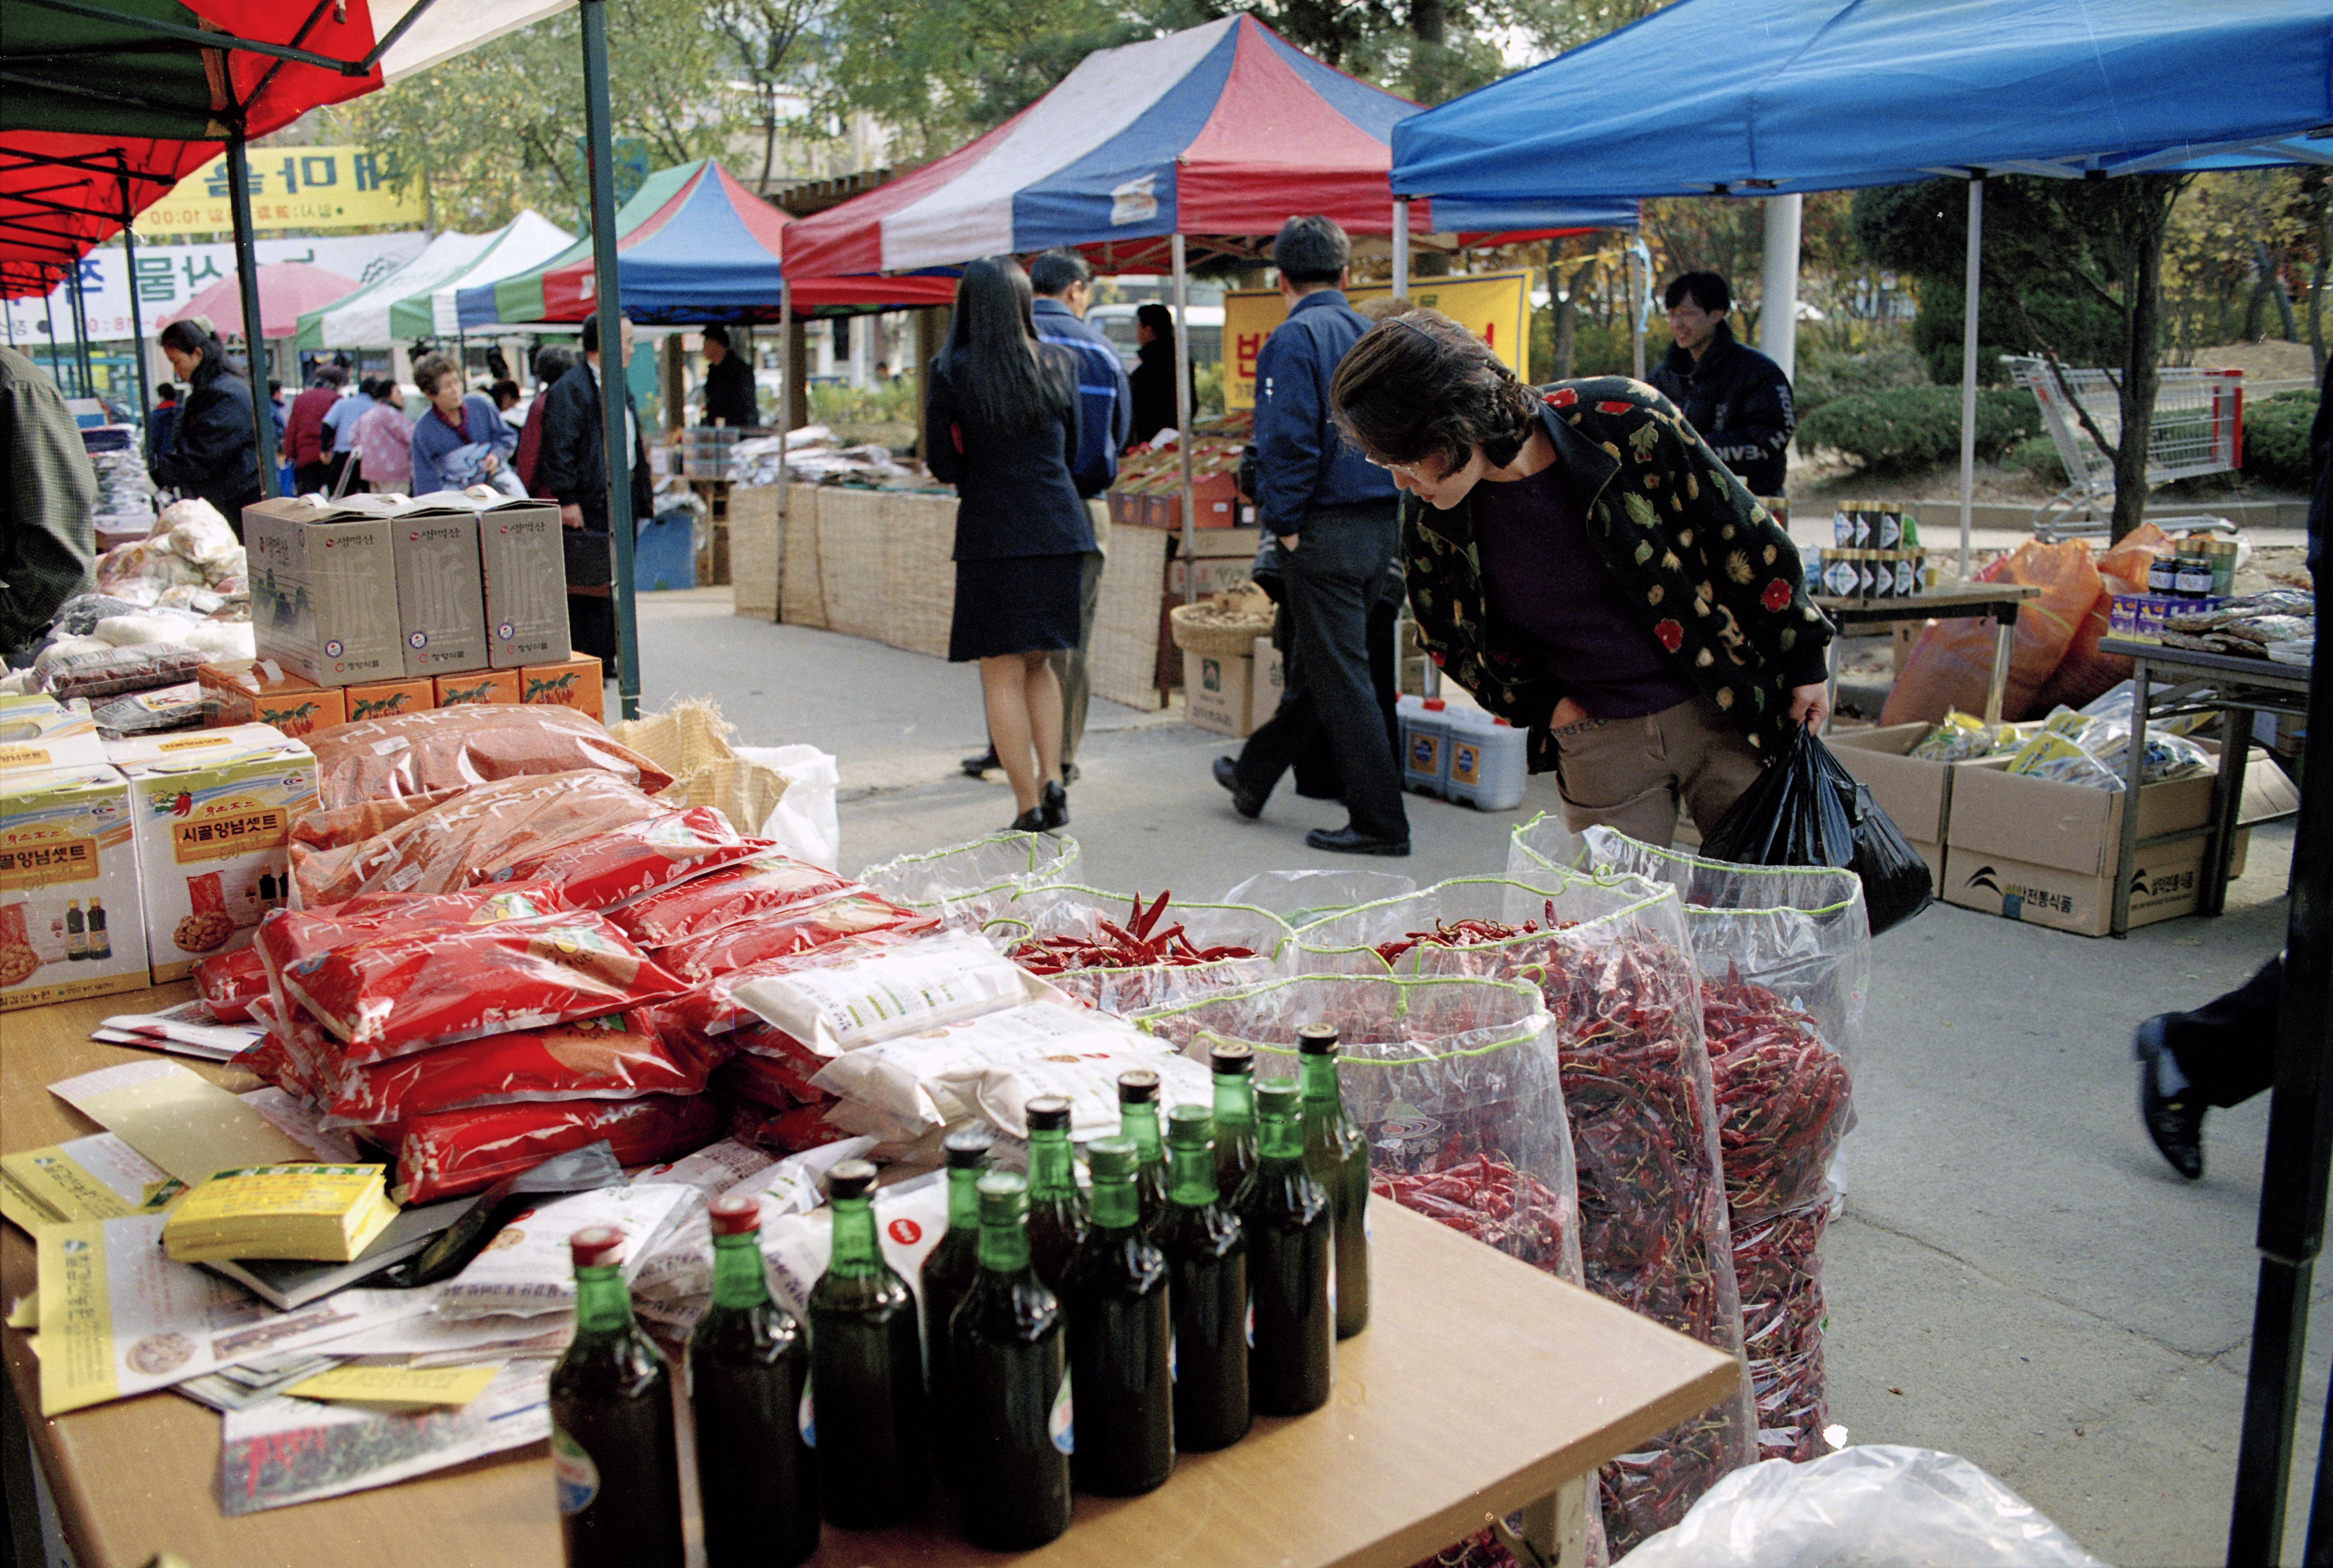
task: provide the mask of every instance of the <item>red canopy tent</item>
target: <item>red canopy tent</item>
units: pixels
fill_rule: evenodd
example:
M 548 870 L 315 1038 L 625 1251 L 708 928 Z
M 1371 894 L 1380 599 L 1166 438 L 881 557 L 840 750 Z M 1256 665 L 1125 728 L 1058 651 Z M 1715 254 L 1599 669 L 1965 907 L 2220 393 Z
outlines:
M 360 289 L 359 282 L 334 272 L 304 263 L 288 262 L 260 266 L 257 274 L 263 338 L 283 339 L 294 336 L 300 315 L 324 309 Z M 207 319 L 214 332 L 222 337 L 246 336 L 239 279 L 229 277 L 209 286 L 157 325 L 167 325 L 178 320 Z

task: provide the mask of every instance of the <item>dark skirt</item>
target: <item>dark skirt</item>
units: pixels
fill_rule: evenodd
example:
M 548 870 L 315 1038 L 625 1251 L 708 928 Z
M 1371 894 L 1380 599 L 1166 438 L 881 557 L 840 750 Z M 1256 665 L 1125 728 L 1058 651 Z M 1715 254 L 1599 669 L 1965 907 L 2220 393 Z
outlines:
M 948 657 L 953 663 L 1008 655 L 1074 649 L 1080 645 L 1082 552 L 958 561 Z

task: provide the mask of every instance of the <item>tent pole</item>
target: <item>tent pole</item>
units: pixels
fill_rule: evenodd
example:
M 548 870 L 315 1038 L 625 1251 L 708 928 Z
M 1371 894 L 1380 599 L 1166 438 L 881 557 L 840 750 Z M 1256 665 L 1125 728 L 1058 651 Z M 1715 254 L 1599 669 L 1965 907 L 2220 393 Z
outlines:
M 82 397 L 93 397 L 95 393 L 88 333 L 86 311 L 78 262 L 69 265 L 68 285 L 72 311 L 79 393 Z
M 1641 291 L 1636 282 L 1635 263 L 1643 250 L 1640 238 L 1636 248 L 1623 251 L 1624 278 L 1629 292 L 1627 313 L 1632 342 L 1632 376 L 1637 381 L 1645 382 L 1647 372 L 1645 339 L 1648 312 L 1647 301 L 1650 289 L 1650 267 L 1648 253 L 1645 253 L 1646 279 Z
M 1393 203 L 1392 262 L 1392 292 L 1395 298 L 1407 299 L 1409 295 L 1410 257 L 1409 198 L 1396 196 Z
M 123 207 L 123 237 L 129 300 L 132 321 L 133 360 L 136 368 L 140 420 L 144 421 L 151 408 L 151 393 L 147 349 L 143 337 L 142 319 L 136 280 L 134 233 L 131 226 L 136 215 L 130 210 L 128 178 L 125 172 L 120 181 Z
M 1779 365 L 1786 378 L 1795 380 L 1795 351 L 1803 197 L 1795 192 L 1766 198 L 1762 286 L 1764 307 L 1761 326 L 1761 349 Z
M 45 325 L 50 349 L 48 368 L 52 378 L 62 391 L 63 381 L 62 375 L 62 356 L 54 328 L 55 307 L 53 297 L 43 299 Z
M 260 484 L 264 500 L 278 496 L 276 435 L 266 392 L 267 365 L 250 199 L 247 142 L 240 129 L 228 140 L 226 159 L 230 200 L 257 447 Z
M 609 513 L 615 567 L 614 598 L 618 634 L 619 705 L 624 720 L 638 718 L 640 687 L 635 595 L 635 521 L 632 514 L 631 446 L 626 436 L 627 373 L 620 334 L 620 309 L 605 0 L 580 0 L 590 164 L 590 206 L 598 331 L 602 355 L 600 382 L 610 493 Z
M 2304 792 L 2295 835 L 2282 986 L 2275 1037 L 2275 1066 L 2256 1243 L 2261 1257 L 2227 1558 L 2232 1568 L 2280 1563 L 2315 1261 L 2322 1248 L 2328 1167 L 2333 1165 L 2333 1028 L 2328 1022 L 2328 966 L 2333 960 L 2325 918 L 2333 898 L 2327 881 L 2333 850 L 2333 791 Z M 2302 767 L 2333 778 L 2333 652 L 2319 650 L 2313 663 Z M 2313 1516 L 2309 1534 L 2320 1545 L 2327 1521 Z
M 1974 484 L 1979 305 L 1982 263 L 1983 204 L 1985 177 L 1982 169 L 1973 171 L 1969 183 L 1966 232 L 1965 293 L 1963 343 L 1963 367 L 1962 395 L 1961 483 L 1957 575 L 1965 581 L 1970 576 Z
M 1192 424 L 1195 412 L 1192 395 L 1186 240 L 1178 229 L 1171 237 L 1174 301 L 1176 323 L 1176 390 L 1181 478 L 1181 549 L 1186 569 L 1185 603 L 1195 602 L 1198 592 L 1198 576 L 1195 561 L 1195 512 Z
M 792 428 L 792 382 L 795 370 L 792 350 L 795 333 L 792 330 L 791 282 L 782 277 L 779 359 L 780 403 L 776 422 L 781 438 L 777 475 L 779 537 L 775 579 L 779 586 L 772 613 L 772 621 L 782 621 L 782 579 L 786 531 L 790 524 L 791 480 L 787 439 Z

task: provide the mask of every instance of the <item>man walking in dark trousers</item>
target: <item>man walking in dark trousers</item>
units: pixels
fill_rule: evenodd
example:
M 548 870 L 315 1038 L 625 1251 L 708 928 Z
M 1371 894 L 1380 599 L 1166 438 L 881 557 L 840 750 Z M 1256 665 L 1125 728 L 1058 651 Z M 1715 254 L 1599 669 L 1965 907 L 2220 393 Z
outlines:
M 1669 399 L 1717 456 L 1756 497 L 1782 496 L 1789 444 L 1796 424 L 1790 381 L 1775 360 L 1737 341 L 1727 320 L 1733 301 L 1726 280 L 1714 272 L 1694 272 L 1678 276 L 1663 295 L 1675 344 L 1652 373 L 1651 383 Z
M 1291 618 L 1282 701 L 1272 718 L 1253 734 L 1238 758 L 1218 757 L 1214 770 L 1243 817 L 1256 818 L 1284 770 L 1325 736 L 1342 782 L 1349 825 L 1307 834 L 1308 846 L 1330 852 L 1407 856 L 1411 846 L 1392 742 L 1371 675 L 1368 647 L 1369 613 L 1381 598 L 1399 590 L 1389 569 L 1399 547 L 1396 490 L 1391 478 L 1345 443 L 1331 419 L 1330 388 L 1339 362 L 1370 324 L 1349 306 L 1343 292 L 1350 246 L 1341 227 L 1323 216 L 1291 218 L 1278 235 L 1272 254 L 1290 313 L 1257 356 L 1254 434 L 1257 515 L 1284 550 L 1282 614 Z
M 1103 331 L 1082 320 L 1090 301 L 1092 269 L 1074 250 L 1059 249 L 1040 254 L 1029 264 L 1033 319 L 1040 340 L 1067 348 L 1078 361 L 1080 445 L 1070 470 L 1080 498 L 1089 500 L 1105 492 L 1116 479 L 1118 454 L 1128 442 L 1132 413 L 1131 389 L 1119 356 Z M 1086 552 L 1080 583 L 1080 636 L 1078 648 L 1048 655 L 1063 697 L 1061 755 L 1063 784 L 1075 783 L 1080 774 L 1075 760 L 1087 720 L 1091 689 L 1086 660 L 1091 641 L 1105 556 L 1099 545 L 1106 531 L 1097 525 L 1098 549 Z M 1000 765 L 992 742 L 986 752 L 963 760 L 964 770 L 974 778 Z

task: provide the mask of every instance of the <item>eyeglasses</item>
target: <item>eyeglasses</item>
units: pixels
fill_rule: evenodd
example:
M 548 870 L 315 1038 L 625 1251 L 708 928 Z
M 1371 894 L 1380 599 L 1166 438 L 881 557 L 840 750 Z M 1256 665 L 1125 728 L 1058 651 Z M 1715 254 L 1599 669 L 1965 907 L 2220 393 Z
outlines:
M 1419 464 L 1396 464 L 1381 463 L 1375 459 L 1365 457 L 1365 461 L 1380 469 L 1402 475 L 1417 483 L 1433 483 L 1439 476 L 1431 476 L 1419 473 Z

